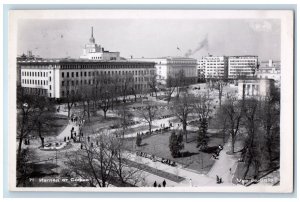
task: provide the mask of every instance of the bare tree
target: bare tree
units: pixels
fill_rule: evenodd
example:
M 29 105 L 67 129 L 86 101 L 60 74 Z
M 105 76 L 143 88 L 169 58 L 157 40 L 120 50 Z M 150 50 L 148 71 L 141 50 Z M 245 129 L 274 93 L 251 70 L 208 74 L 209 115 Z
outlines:
M 207 121 L 212 112 L 211 105 L 212 100 L 210 97 L 209 91 L 206 92 L 208 93 L 204 93 L 204 94 L 194 98 L 194 101 L 192 102 L 194 111 L 197 115 L 200 123 L 205 120 Z M 200 129 L 200 124 L 199 126 L 199 131 Z
M 254 173 L 254 177 L 255 179 L 258 175 L 259 168 L 261 164 L 262 153 L 261 148 L 260 138 L 258 136 L 258 131 L 260 127 L 260 122 L 258 114 L 259 110 L 259 101 L 255 99 L 249 99 L 245 101 L 245 104 L 243 108 L 244 118 L 244 124 L 247 131 L 247 135 L 244 148 L 244 153 L 243 158 L 246 164 L 246 169 L 244 174 L 243 179 L 245 179 L 247 175 L 251 165 L 253 165 L 255 174 Z
M 143 121 L 147 123 L 149 127 L 149 134 L 152 134 L 152 123 L 156 116 L 158 111 L 157 106 L 148 102 L 147 104 L 144 104 L 138 112 L 138 113 Z
M 172 110 L 175 116 L 179 119 L 183 126 L 183 131 L 186 138 L 185 138 L 187 143 L 187 122 L 189 114 L 192 112 L 193 108 L 193 98 L 190 97 L 193 96 L 186 93 L 183 93 L 182 96 L 178 97 L 179 98 L 175 100 L 172 107 Z
M 272 166 L 272 161 L 278 157 L 279 157 L 279 151 L 274 157 L 274 153 L 276 154 L 276 150 L 277 152 L 279 147 L 280 129 L 280 97 L 278 93 L 276 92 L 271 92 L 270 96 L 265 97 L 261 99 L 259 114 L 262 125 L 264 132 L 265 141 L 266 145 L 266 149 L 268 153 L 269 166 Z
M 149 80 L 148 84 L 151 90 L 151 92 L 155 94 L 156 99 L 157 99 L 158 85 L 157 79 L 157 75 L 155 74 L 156 75 L 152 75 Z
M 236 138 L 239 133 L 241 125 L 242 118 L 243 112 L 243 101 L 237 100 L 234 96 L 230 95 L 232 96 L 228 96 L 228 98 L 225 103 L 222 107 L 221 110 L 225 117 L 224 119 L 228 124 L 228 126 L 227 126 L 231 139 L 232 143 L 231 144 L 231 152 L 234 153 L 234 147 Z
M 120 118 L 120 123 L 122 127 L 122 137 L 124 137 L 126 130 L 128 127 L 131 121 L 132 121 L 133 115 L 126 105 L 124 104 L 123 104 L 117 108 L 117 112 L 119 116 L 121 119 Z
M 23 169 L 25 165 L 23 164 L 27 162 L 26 158 L 28 157 L 27 153 L 22 147 L 23 141 L 30 137 L 30 134 L 36 129 L 37 125 L 37 121 L 50 109 L 47 103 L 47 98 L 42 96 L 41 95 L 40 89 L 34 89 L 32 93 L 27 91 L 22 87 L 17 89 L 17 133 L 18 146 L 17 151 L 17 166 L 18 174 L 22 175 Z M 22 183 L 18 181 L 18 179 L 22 180 L 24 178 L 17 175 L 17 184 Z
M 78 90 L 78 86 L 75 85 L 75 80 L 71 79 L 68 79 L 64 81 L 64 94 L 63 96 L 65 101 L 67 105 L 68 113 L 68 117 L 69 119 L 71 115 L 71 111 L 75 104 L 79 99 Z
M 222 80 L 217 80 L 214 84 L 215 88 L 218 90 L 219 106 L 221 109 L 223 93 L 224 86 L 227 84 Z
M 136 179 L 134 178 L 137 171 L 130 170 L 130 168 L 126 166 L 126 160 L 122 153 L 123 153 L 122 142 L 114 135 L 106 132 L 102 132 L 102 133 L 95 136 L 95 137 L 88 140 L 84 140 L 82 143 L 82 149 L 71 153 L 67 154 L 67 161 L 65 162 L 69 169 L 77 175 L 85 179 L 89 179 L 90 186 L 107 187 L 110 185 L 119 186 L 123 186 L 128 183 L 129 184 L 133 183 Z

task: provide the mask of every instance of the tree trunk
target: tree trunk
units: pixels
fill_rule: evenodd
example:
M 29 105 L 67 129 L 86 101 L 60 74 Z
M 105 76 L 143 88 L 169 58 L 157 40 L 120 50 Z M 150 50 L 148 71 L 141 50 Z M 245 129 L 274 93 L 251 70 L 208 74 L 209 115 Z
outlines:
M 149 124 L 149 131 L 150 135 L 153 133 L 151 132 L 152 130 L 152 125 L 150 121 Z
M 183 131 L 185 135 L 186 139 L 186 144 L 187 142 L 187 124 L 185 120 L 182 124 L 183 124 Z
M 232 138 L 231 143 L 231 150 L 233 154 L 234 152 L 234 135 L 235 134 L 231 133 L 231 140 Z
M 22 136 L 19 140 L 18 150 L 17 155 L 17 163 L 20 163 L 21 151 L 23 139 L 23 138 Z
M 42 137 L 41 128 L 42 126 L 40 122 L 38 124 L 39 136 L 41 140 L 42 149 L 44 146 L 44 138 Z
M 87 106 L 88 110 L 87 108 L 88 119 L 90 122 L 90 103 L 91 102 L 87 101 Z
M 105 110 L 103 110 L 104 114 L 104 119 L 106 119 L 106 115 L 107 111 Z

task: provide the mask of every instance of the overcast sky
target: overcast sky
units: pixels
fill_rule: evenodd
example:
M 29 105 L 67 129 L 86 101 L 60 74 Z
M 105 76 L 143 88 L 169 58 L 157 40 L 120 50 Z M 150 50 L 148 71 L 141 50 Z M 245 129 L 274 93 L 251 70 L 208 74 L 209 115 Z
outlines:
M 91 26 L 94 26 L 94 35 L 96 42 L 109 51 L 119 51 L 122 57 L 152 57 L 175 56 L 183 56 L 187 53 L 192 53 L 191 57 L 198 59 L 209 54 L 218 56 L 223 55 L 258 55 L 260 61 L 269 59 L 280 60 L 280 20 L 229 20 L 225 19 L 221 20 L 193 20 L 185 19 L 179 20 L 173 19 L 169 20 L 121 19 L 123 20 L 110 19 L 104 20 L 100 20 L 25 20 L 19 21 L 18 30 L 18 54 L 26 53 L 28 50 L 32 50 L 33 54 L 48 58 L 58 58 L 67 57 L 78 58 L 82 53 L 83 48 L 90 38 Z

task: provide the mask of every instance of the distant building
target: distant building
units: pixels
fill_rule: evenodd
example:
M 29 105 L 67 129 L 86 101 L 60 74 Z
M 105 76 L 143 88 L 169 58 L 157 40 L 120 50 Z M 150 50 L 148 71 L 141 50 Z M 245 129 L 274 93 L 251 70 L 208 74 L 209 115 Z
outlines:
M 44 59 L 42 60 L 29 60 L 19 61 L 18 64 L 21 70 L 21 86 L 29 92 L 35 92 L 37 91 L 42 95 L 57 99 L 66 97 L 68 94 L 73 93 L 80 88 L 90 85 L 93 85 L 98 75 L 110 75 L 119 78 L 127 75 L 131 76 L 134 84 L 134 89 L 138 91 L 149 91 L 149 78 L 155 74 L 154 62 L 114 61 L 99 61 L 83 59 Z
M 197 70 L 198 82 L 206 81 L 205 80 L 205 69 L 206 65 L 205 65 L 206 63 L 204 58 L 203 58 L 199 60 L 197 60 Z
M 238 80 L 238 98 L 241 99 L 244 97 L 247 98 L 252 98 L 265 97 L 270 95 L 271 89 L 274 85 L 274 80 L 272 79 L 240 79 L 242 80 Z
M 261 61 L 259 67 L 259 68 L 256 74 L 257 76 L 257 78 L 266 79 L 271 79 L 275 80 L 275 83 L 278 84 L 280 83 L 281 63 L 280 61 L 276 61 L 271 60 L 267 61 Z
M 213 56 L 209 55 L 211 56 L 204 57 L 200 60 L 200 64 L 198 66 L 198 79 L 203 78 L 203 74 L 205 79 L 220 79 L 227 78 L 227 69 L 228 65 L 227 58 L 226 56 Z
M 231 79 L 237 79 L 241 78 L 254 77 L 255 75 L 255 73 L 258 67 L 258 56 L 229 56 L 228 59 L 228 78 Z
M 102 61 L 115 60 L 120 60 L 120 53 L 118 52 L 111 52 L 104 50 L 104 48 L 97 44 L 96 45 L 95 39 L 93 35 L 93 26 L 91 29 L 91 36 L 89 40 L 89 43 L 86 44 L 84 50 L 83 48 L 83 53 L 80 57 L 80 58 L 85 59 Z
M 21 69 L 19 65 L 18 64 L 19 61 L 32 60 L 41 60 L 42 58 L 38 56 L 32 54 L 32 51 L 28 51 L 27 54 L 27 55 L 23 53 L 23 54 L 17 57 L 17 66 L 16 64 L 17 68 L 17 86 L 20 86 L 21 84 Z
M 135 61 L 142 61 L 155 62 L 155 65 L 157 77 L 157 81 L 163 84 L 165 84 L 168 77 L 175 77 L 175 75 L 181 71 L 183 71 L 185 76 L 185 77 L 189 78 L 195 82 L 196 82 L 197 76 L 197 60 L 192 58 L 182 57 L 163 57 L 161 58 L 131 58 L 128 60 Z

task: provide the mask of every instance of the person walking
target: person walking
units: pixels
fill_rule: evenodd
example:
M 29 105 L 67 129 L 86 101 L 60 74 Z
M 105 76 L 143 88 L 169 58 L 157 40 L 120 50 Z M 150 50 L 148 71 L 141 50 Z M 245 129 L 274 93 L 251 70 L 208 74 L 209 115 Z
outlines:
M 157 187 L 157 182 L 155 181 L 153 185 L 155 187 Z
M 166 181 L 164 180 L 162 184 L 164 188 L 166 185 Z

